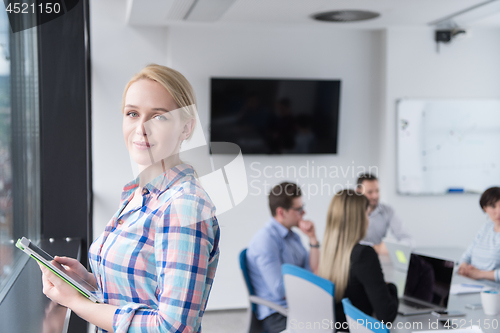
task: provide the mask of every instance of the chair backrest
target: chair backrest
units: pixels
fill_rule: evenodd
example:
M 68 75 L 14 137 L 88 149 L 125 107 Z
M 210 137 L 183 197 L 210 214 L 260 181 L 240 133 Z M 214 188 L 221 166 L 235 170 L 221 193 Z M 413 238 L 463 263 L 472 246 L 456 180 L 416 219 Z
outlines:
M 244 278 L 249 294 L 250 295 L 254 295 L 254 291 L 252 286 L 248 272 L 247 262 L 246 257 L 247 249 L 243 249 L 245 250 L 242 250 L 239 256 L 240 267 L 242 271 Z
M 334 296 L 334 284 L 330 281 L 322 278 L 302 268 L 288 264 L 282 264 L 282 271 L 288 308 L 287 325 L 287 333 L 298 332 L 335 332 Z
M 244 278 L 249 295 L 255 295 L 250 279 L 248 272 L 247 261 L 246 257 L 247 249 L 245 248 L 246 249 L 242 250 L 239 256 L 240 267 Z M 255 314 L 256 312 L 256 305 L 252 303 L 252 310 Z
M 343 308 L 349 325 L 349 329 L 351 333 L 390 333 L 390 331 L 384 324 L 353 306 L 350 300 L 345 297 L 342 301 Z

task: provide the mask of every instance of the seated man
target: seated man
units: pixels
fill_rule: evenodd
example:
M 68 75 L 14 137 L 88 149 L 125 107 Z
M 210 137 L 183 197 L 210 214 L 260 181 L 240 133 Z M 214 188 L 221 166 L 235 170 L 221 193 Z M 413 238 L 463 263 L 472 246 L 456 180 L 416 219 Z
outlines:
M 286 307 L 285 293 L 281 273 L 281 265 L 285 263 L 292 264 L 316 272 L 319 264 L 319 244 L 316 238 L 314 224 L 310 221 L 304 221 L 302 218 L 305 213 L 302 201 L 300 188 L 294 183 L 284 182 L 274 187 L 269 194 L 269 206 L 273 217 L 252 239 L 247 250 L 247 265 L 251 282 L 257 296 Z M 286 327 L 286 317 L 265 306 L 257 305 L 257 318 L 263 321 L 264 330 L 269 333 L 282 332 Z M 309 254 L 302 244 L 298 234 L 292 231 L 292 227 L 299 227 L 302 232 L 308 236 L 311 249 Z
M 387 205 L 379 203 L 379 186 L 377 177 L 371 174 L 366 173 L 359 176 L 357 180 L 357 192 L 365 195 L 369 201 L 369 226 L 365 237 L 363 241 L 368 243 L 372 243 L 374 248 L 378 254 L 388 254 L 387 249 L 382 240 L 386 236 L 389 229 L 398 241 L 402 241 L 411 246 L 414 245 L 410 235 L 408 233 L 403 227 L 401 220 L 396 216 L 393 209 Z

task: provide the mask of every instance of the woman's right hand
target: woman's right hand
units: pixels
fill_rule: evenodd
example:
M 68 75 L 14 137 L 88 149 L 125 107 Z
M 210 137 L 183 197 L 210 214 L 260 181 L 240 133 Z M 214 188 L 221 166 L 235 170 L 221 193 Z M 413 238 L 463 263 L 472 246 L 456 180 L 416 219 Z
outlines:
M 88 283 L 97 289 L 97 284 L 94 276 L 92 273 L 88 272 L 86 268 L 77 260 L 73 258 L 55 256 L 54 259 L 56 261 L 60 264 L 64 265 L 67 270 L 76 274 L 82 278 Z

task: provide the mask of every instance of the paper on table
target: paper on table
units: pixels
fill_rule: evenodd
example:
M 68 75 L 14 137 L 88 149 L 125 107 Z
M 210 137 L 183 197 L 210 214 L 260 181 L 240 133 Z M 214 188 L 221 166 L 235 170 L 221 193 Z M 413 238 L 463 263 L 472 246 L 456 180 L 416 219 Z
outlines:
M 480 293 L 484 286 L 479 285 L 457 284 L 453 284 L 450 289 L 450 294 L 453 295 L 465 294 L 474 293 Z
M 447 329 L 439 330 L 419 331 L 415 331 L 411 333 L 442 333 L 446 332 L 448 333 L 451 331 L 454 333 L 483 333 L 483 332 L 479 326 L 475 326 L 474 324 L 474 326 L 462 329 L 455 329 L 451 330 Z
M 396 250 L 396 253 L 395 251 L 398 261 L 403 264 L 407 264 L 408 261 L 407 260 L 406 256 L 403 251 L 399 250 Z

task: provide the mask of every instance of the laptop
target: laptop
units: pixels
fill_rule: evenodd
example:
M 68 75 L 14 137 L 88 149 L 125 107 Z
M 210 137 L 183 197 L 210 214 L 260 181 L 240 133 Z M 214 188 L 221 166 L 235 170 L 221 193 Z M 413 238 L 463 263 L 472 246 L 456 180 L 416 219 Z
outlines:
M 410 258 L 411 250 L 410 245 L 393 242 L 388 241 L 384 241 L 388 251 L 393 267 L 398 270 L 403 271 L 407 271 Z
M 454 262 L 447 260 L 430 257 L 412 253 L 410 259 L 406 280 L 404 295 L 399 301 L 398 313 L 405 315 L 413 315 L 430 313 L 433 311 L 442 311 L 447 309 L 454 266 Z

